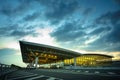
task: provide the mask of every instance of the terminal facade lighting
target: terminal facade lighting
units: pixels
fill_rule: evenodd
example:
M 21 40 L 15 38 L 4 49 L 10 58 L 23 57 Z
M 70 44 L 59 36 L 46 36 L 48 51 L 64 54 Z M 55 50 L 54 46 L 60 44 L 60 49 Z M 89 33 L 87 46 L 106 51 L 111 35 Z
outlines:
M 88 66 L 86 67 L 95 66 L 103 66 L 108 65 L 110 64 L 112 60 L 112 56 L 105 55 L 99 54 L 82 54 L 74 51 L 68 50 L 65 49 L 52 46 L 40 44 L 29 42 L 24 41 L 20 41 L 20 45 L 22 56 L 22 58 L 23 62 L 27 64 L 29 68 L 30 67 L 34 67 L 37 68 L 39 64 L 40 66 L 43 65 L 43 67 L 47 65 L 48 67 L 49 65 L 49 68 L 54 65 L 55 66 L 61 67 L 70 66 L 75 66 L 73 67 L 80 66 L 85 66 L 83 67 Z

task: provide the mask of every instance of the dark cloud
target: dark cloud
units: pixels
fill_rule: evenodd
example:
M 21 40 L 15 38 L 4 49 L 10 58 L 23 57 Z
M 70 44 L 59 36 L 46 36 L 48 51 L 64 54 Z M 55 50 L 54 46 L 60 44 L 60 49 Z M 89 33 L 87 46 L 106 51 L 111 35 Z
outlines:
M 0 35 L 1 37 L 8 36 L 13 29 L 16 29 L 16 27 L 11 26 L 9 27 L 0 27 Z M 14 26 L 16 26 L 15 24 Z
M 12 12 L 14 8 L 15 10 L 14 5 L 13 7 L 11 2 L 10 4 L 10 2 L 6 0 L 7 1 L 1 0 L 0 11 L 2 13 L 6 15 L 10 15 Z
M 108 40 L 107 41 L 115 43 L 119 42 L 120 44 L 120 22 L 119 24 L 114 26 L 115 27 L 109 35 L 107 36 Z
M 120 44 L 119 46 L 120 42 L 120 36 L 119 38 L 120 30 L 120 15 L 119 13 L 120 11 L 115 11 L 117 12 L 111 12 L 104 14 L 99 17 L 95 19 L 94 23 L 93 23 L 89 26 L 85 27 L 81 27 L 81 25 L 79 21 L 68 23 L 64 23 L 64 25 L 63 25 L 58 28 L 53 32 L 52 31 L 51 36 L 55 38 L 59 43 L 65 43 L 74 46 L 85 45 L 85 42 L 94 38 L 92 38 L 93 36 L 95 39 L 94 41 L 87 44 L 87 46 L 80 48 L 84 50 L 95 51 L 120 51 Z M 91 30 L 91 32 L 90 33 L 86 33 L 87 31 Z M 72 44 L 76 44 L 77 45 L 72 45 Z M 99 38 L 96 38 L 97 36 Z M 94 37 L 95 35 L 96 37 Z
M 38 35 L 38 33 L 35 33 L 35 29 L 33 28 L 29 29 L 31 28 L 27 28 L 22 26 L 16 25 L 11 25 L 13 26 L 5 27 L 1 27 L 0 30 L 0 37 L 13 37 L 20 38 L 25 36 L 30 35 L 34 37 Z
M 108 51 L 109 52 L 120 51 L 120 43 L 106 42 L 110 39 L 108 38 L 109 39 L 105 38 L 108 36 L 103 36 L 101 37 L 95 41 L 89 44 L 85 47 L 81 48 L 84 50 L 91 51 Z
M 0 10 L 0 12 L 3 14 L 9 16 L 11 15 L 13 11 L 12 12 L 11 7 L 7 6 L 3 8 Z M 8 7 L 9 7 L 9 8 L 8 9 Z
M 120 0 L 114 0 L 116 3 L 120 5 Z
M 39 12 L 35 12 L 35 13 L 25 16 L 24 20 L 27 21 L 32 21 L 39 18 L 40 14 Z
M 69 2 L 59 1 L 61 2 L 57 2 L 59 3 L 53 6 L 54 8 L 54 11 L 50 11 L 46 13 L 46 16 L 49 18 L 54 18 L 52 17 L 56 18 L 60 18 L 60 19 L 65 17 L 67 15 L 71 14 L 77 9 L 78 5 L 79 4 L 75 1 L 67 1 Z M 58 5 L 58 6 L 57 7 L 57 5 Z M 54 6 L 55 6 L 56 7 L 54 7 Z
M 85 8 L 85 10 L 83 12 L 84 15 L 86 15 L 90 14 L 93 10 L 93 8 Z
M 111 51 L 120 51 L 120 35 L 119 37 L 120 31 L 120 11 L 115 11 L 117 12 L 110 12 L 100 16 L 100 17 L 96 19 L 95 24 L 96 22 L 96 27 L 98 27 L 98 28 L 94 30 L 94 31 L 90 33 L 90 36 L 97 35 L 99 36 L 99 34 L 103 33 L 102 34 L 99 39 L 98 39 L 92 43 L 89 44 L 88 47 L 87 47 L 84 49 L 91 50 L 96 50 Z
M 112 48 L 110 45 L 111 44 L 114 46 L 118 43 L 120 42 L 120 36 L 119 38 L 120 30 L 120 10 L 113 13 L 111 8 L 111 12 L 110 12 L 103 14 L 105 12 L 101 12 L 100 15 L 101 15 L 99 18 L 99 15 L 97 12 L 93 14 L 92 16 L 89 16 L 90 13 L 92 13 L 93 9 L 94 6 L 89 6 L 87 2 L 86 6 L 85 7 L 83 2 L 82 4 L 80 0 L 17 0 L 7 1 L 2 0 L 0 7 L 0 14 L 2 14 L 1 16 L 5 17 L 5 21 L 6 19 L 10 20 L 7 24 L 3 24 L 3 28 L 1 25 L 0 28 L 0 37 L 4 37 L 13 36 L 18 38 L 23 37 L 28 35 L 37 36 L 38 34 L 39 33 L 35 33 L 35 27 L 31 25 L 37 25 L 43 24 L 41 23 L 45 21 L 50 23 L 47 24 L 53 24 L 49 26 L 55 25 L 57 29 L 53 31 L 50 35 L 56 39 L 58 41 L 62 43 L 63 42 L 70 42 L 68 43 L 74 42 L 75 46 L 78 44 L 79 45 L 84 45 L 86 41 L 91 39 L 93 36 L 97 36 L 100 38 L 88 44 L 88 48 L 87 46 L 86 49 L 93 50 L 99 50 L 100 48 L 104 50 L 107 50 Z M 119 45 L 118 47 L 113 47 L 114 51 L 115 50 L 118 50 Z M 99 4 L 96 8 L 97 9 L 99 8 Z M 120 2 L 117 0 L 116 0 L 118 4 Z M 96 20 L 92 22 L 93 18 Z M 98 17 L 97 19 L 94 18 Z M 96 15 L 94 16 L 93 16 L 94 14 Z M 45 25 L 44 22 L 43 25 Z M 60 24 L 55 24 L 58 23 Z M 103 43 L 105 44 L 100 44 Z M 108 47 L 107 49 L 105 48 Z M 37 18 L 37 22 L 36 20 Z M 89 22 L 90 20 L 90 24 Z
M 15 16 L 19 14 L 19 15 L 23 13 L 24 13 L 25 9 L 27 12 L 27 8 L 28 9 L 30 4 L 32 0 L 12 0 L 11 2 L 7 0 L 5 1 L 6 0 L 1 1 L 3 2 L 0 10 L 1 13 L 9 17 L 11 16 Z
M 18 52 L 19 51 L 9 48 L 2 48 L 4 49 L 0 49 L 0 54 L 1 56 L 8 55 L 12 55 Z
M 56 0 L 58 1 L 54 0 L 36 0 L 38 1 L 42 4 L 41 5 L 47 6 L 45 7 L 50 9 L 47 9 L 47 11 L 45 13 L 46 18 L 49 20 L 51 20 L 52 23 L 58 23 L 58 22 L 66 17 L 70 16 L 71 15 L 77 10 L 78 10 L 80 6 L 78 2 L 78 0 Z
M 93 8 L 85 7 L 82 5 L 81 4 L 82 1 L 78 0 L 35 0 L 38 2 L 43 6 L 45 7 L 44 15 L 47 21 L 48 20 L 49 20 L 51 24 L 55 24 L 55 25 L 66 19 L 71 17 L 74 18 L 76 17 L 74 16 L 76 13 L 79 14 L 80 17 L 80 14 L 84 16 L 85 16 L 92 12 L 93 10 Z
M 33 33 L 33 31 L 27 31 L 23 30 L 25 31 L 21 30 L 23 31 L 19 30 L 13 30 L 8 36 L 21 37 L 23 37 L 27 35 L 32 35 Z
M 51 32 L 51 36 L 56 38 L 57 41 L 64 41 L 62 42 L 67 41 L 72 41 L 76 39 L 77 38 L 79 38 L 85 35 L 86 33 L 82 30 L 84 29 L 74 23 L 66 23 L 60 27 L 55 31 L 52 33 Z
M 106 38 L 108 38 L 108 41 L 111 42 L 120 42 L 120 36 L 119 38 L 120 30 L 119 32 L 120 28 L 120 10 L 112 13 L 110 13 L 110 12 L 103 15 L 99 18 L 98 17 L 97 22 L 98 26 L 100 24 L 104 24 L 104 27 L 107 27 L 110 23 L 111 25 L 112 30 L 111 33 L 108 34 Z
M 97 23 L 102 24 L 108 24 L 109 21 L 111 25 L 112 24 L 115 25 L 118 21 L 119 23 L 120 15 L 120 9 L 119 11 L 113 12 L 109 12 L 105 14 L 104 14 L 100 17 L 96 19 L 96 23 L 99 24 Z
M 82 1 L 76 0 L 56 0 L 58 1 L 54 0 L 15 0 L 15 1 L 13 0 L 13 1 L 11 4 L 10 1 L 6 1 L 6 4 L 4 0 L 3 2 L 3 5 L 1 6 L 0 13 L 1 13 L 9 17 L 10 20 L 12 18 L 10 17 L 18 18 L 16 17 L 20 18 L 19 17 L 23 18 L 23 20 L 27 21 L 31 21 L 37 19 L 41 20 L 42 19 L 43 21 L 43 18 L 50 22 L 51 24 L 55 24 L 60 22 L 66 18 L 71 17 L 72 17 L 73 14 L 77 12 L 76 11 L 79 13 L 86 14 L 88 15 L 93 10 L 92 8 L 88 8 L 84 7 L 84 9 L 80 8 L 83 7 L 80 3 Z M 42 17 L 39 16 L 42 14 Z M 34 4 L 36 5 L 33 5 Z
M 105 33 L 111 31 L 112 28 L 109 26 L 104 27 L 100 26 L 102 27 L 97 28 L 90 33 L 88 34 L 93 36 L 94 35 L 98 35 L 102 33 Z

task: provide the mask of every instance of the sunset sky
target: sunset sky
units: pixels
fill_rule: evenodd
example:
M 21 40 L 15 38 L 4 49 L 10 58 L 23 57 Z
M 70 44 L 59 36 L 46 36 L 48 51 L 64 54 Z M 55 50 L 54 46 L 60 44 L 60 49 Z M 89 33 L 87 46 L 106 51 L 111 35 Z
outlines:
M 25 65 L 22 61 L 21 53 L 20 51 L 19 40 L 21 40 L 38 43 L 50 45 L 67 49 L 76 51 L 82 53 L 96 53 L 110 55 L 115 57 L 115 59 L 120 59 L 120 0 L 0 0 L 0 63 L 11 64 L 16 64 L 21 66 L 25 66 Z

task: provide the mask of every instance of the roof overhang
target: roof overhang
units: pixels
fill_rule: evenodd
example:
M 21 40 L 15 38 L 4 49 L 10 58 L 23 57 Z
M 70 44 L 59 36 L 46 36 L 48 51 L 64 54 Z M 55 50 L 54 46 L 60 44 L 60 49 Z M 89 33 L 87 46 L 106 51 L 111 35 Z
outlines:
M 88 53 L 90 54 L 87 53 L 82 55 L 87 56 L 93 56 L 91 55 L 96 56 L 102 56 L 110 58 L 113 58 L 113 56 L 103 54 L 93 53 Z
M 74 51 L 73 51 L 65 49 L 52 46 L 48 45 L 41 44 L 30 42 L 22 41 L 18 41 L 20 42 L 20 46 L 22 55 L 23 62 L 27 63 L 31 63 L 34 59 L 35 61 L 35 56 L 39 56 L 39 64 L 50 63 L 57 61 L 64 60 L 65 59 L 69 59 L 75 57 L 77 57 L 81 55 L 82 54 Z

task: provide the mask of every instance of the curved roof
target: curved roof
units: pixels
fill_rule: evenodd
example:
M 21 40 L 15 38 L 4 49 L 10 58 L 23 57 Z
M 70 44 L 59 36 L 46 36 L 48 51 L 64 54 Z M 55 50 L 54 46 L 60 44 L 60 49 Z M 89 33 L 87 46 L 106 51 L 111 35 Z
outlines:
M 85 55 L 89 55 L 87 56 L 92 55 L 103 56 L 111 58 L 113 58 L 113 56 L 102 54 L 96 54 L 91 53 L 87 54 L 82 54 Z
M 41 44 L 30 42 L 22 41 L 18 41 L 20 42 L 20 46 L 22 55 L 22 58 L 23 62 L 27 63 L 31 63 L 34 59 L 35 61 L 36 53 L 38 57 L 39 55 L 39 64 L 42 63 L 42 64 L 47 63 L 51 63 L 57 61 L 63 60 L 66 59 L 70 59 L 74 57 L 89 55 L 105 56 L 109 58 L 112 58 L 112 56 L 110 56 L 102 54 L 92 54 L 94 53 L 90 54 L 83 54 L 73 51 L 61 48 L 48 45 Z M 52 56 L 52 58 L 49 57 Z
M 81 55 L 82 54 L 74 51 L 73 51 L 65 49 L 52 46 L 48 45 L 40 44 L 31 42 L 21 41 L 20 42 L 21 52 L 22 54 L 23 62 L 29 63 L 28 58 L 29 58 L 28 54 L 30 54 L 31 50 L 34 54 L 35 53 L 43 54 L 41 53 L 46 54 L 52 54 L 57 56 L 59 60 L 69 59 L 70 58 L 76 57 Z M 34 57 L 33 55 L 32 57 Z

